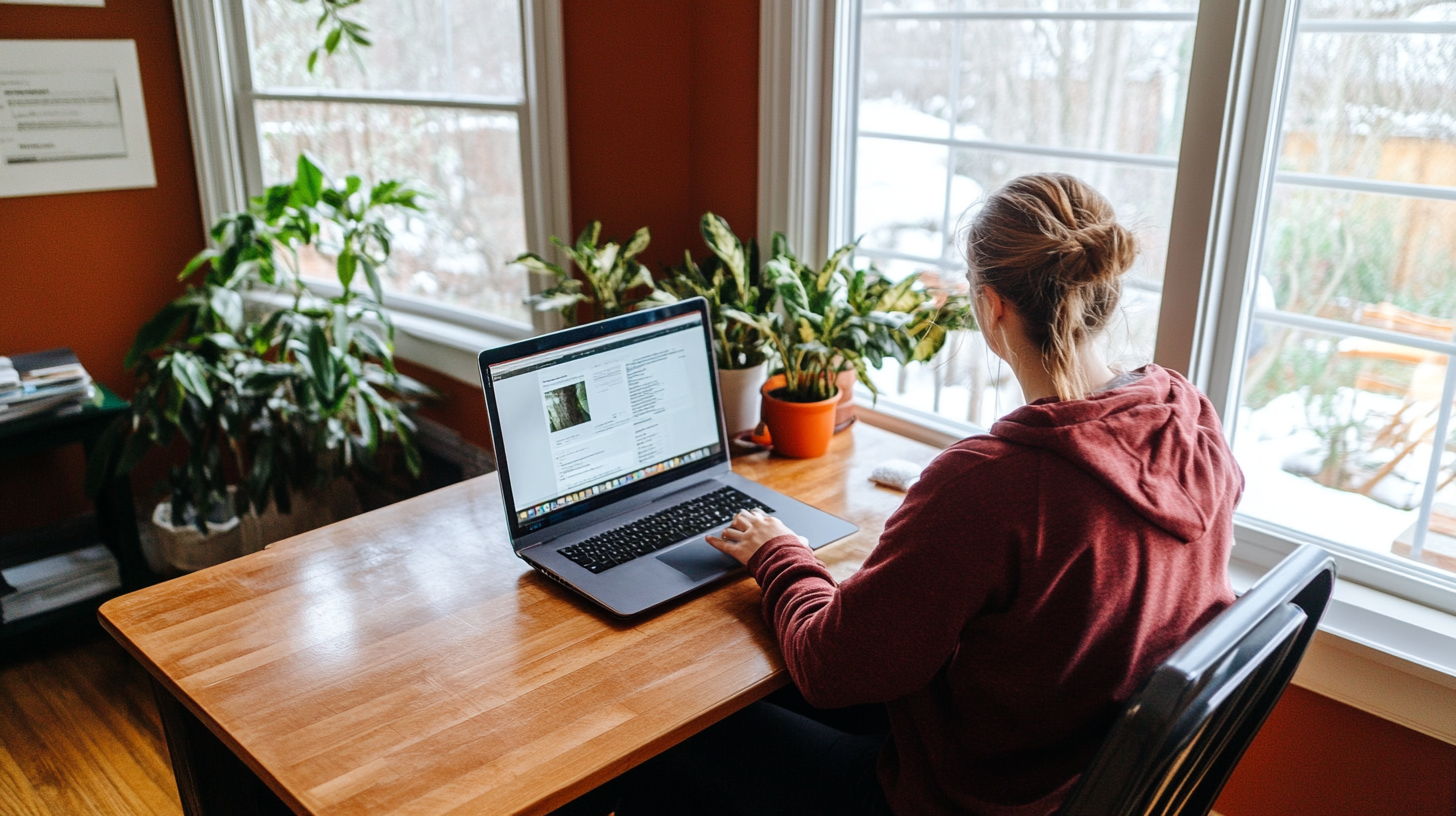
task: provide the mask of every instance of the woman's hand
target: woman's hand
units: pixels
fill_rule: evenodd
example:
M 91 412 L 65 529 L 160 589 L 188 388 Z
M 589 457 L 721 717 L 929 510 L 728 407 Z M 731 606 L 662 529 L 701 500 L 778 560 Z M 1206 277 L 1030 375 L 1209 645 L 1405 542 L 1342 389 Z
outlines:
M 779 519 L 768 516 L 758 509 L 740 511 L 720 537 L 709 535 L 704 538 L 712 545 L 745 565 L 760 548 L 771 539 L 785 535 L 795 536 L 803 545 L 808 546 L 807 539 L 794 533 Z

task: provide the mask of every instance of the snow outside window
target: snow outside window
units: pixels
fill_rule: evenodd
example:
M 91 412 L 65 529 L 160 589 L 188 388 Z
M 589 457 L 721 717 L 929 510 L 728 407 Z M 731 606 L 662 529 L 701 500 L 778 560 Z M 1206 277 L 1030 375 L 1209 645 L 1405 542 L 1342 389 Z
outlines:
M 297 155 L 307 151 L 330 174 L 358 173 L 367 183 L 386 178 L 405 179 L 429 192 L 424 213 L 396 217 L 390 225 L 396 238 L 383 282 L 396 309 L 418 300 L 487 314 L 507 325 L 529 329 L 530 314 L 521 302 L 528 292 L 527 272 L 508 262 L 528 246 L 523 181 L 524 129 L 528 116 L 521 4 L 515 0 L 395 0 L 351 6 L 343 15 L 367 26 L 371 47 L 341 46 L 333 57 L 320 57 L 316 71 L 308 71 L 308 55 L 322 40 L 315 26 L 318 6 L 287 0 L 246 0 L 246 62 L 237 99 L 245 141 L 255 133 L 255 145 L 245 145 L 248 192 L 292 178 Z M 327 281 L 334 278 L 331 258 L 304 258 L 305 275 Z
M 927 273 L 964 285 L 962 230 L 968 209 L 987 193 L 1020 174 L 1041 171 L 1067 172 L 1083 178 L 1111 199 L 1121 220 L 1140 238 L 1143 252 L 1127 277 L 1120 317 L 1103 335 L 1111 361 L 1134 368 L 1152 359 L 1197 8 L 1195 1 L 1139 0 L 1106 11 L 1103 3 L 978 4 L 863 1 L 859 24 L 852 205 L 845 234 L 860 238 L 858 258 L 896 277 Z M 986 348 L 977 332 L 958 332 L 936 360 L 903 368 L 891 361 L 877 375 L 883 400 L 982 428 L 1023 402 L 1015 378 Z
M 1456 375 L 1449 358 L 1456 352 L 1456 3 L 1419 0 L 1304 0 L 1284 104 L 1281 146 L 1271 179 L 1261 254 L 1254 262 L 1241 389 L 1231 433 L 1249 484 L 1240 510 L 1245 516 L 1446 576 L 1456 574 L 1456 447 L 1450 421 Z
M 1223 419 L 1248 480 L 1240 523 L 1292 539 L 1310 539 L 1384 568 L 1456 589 L 1456 439 L 1451 420 L 1456 387 L 1456 170 L 1456 2 L 1421 0 L 1289 0 L 1298 21 L 1272 124 L 1277 151 L 1259 181 L 1264 198 L 1235 310 L 1238 319 L 1213 327 L 1214 342 L 1240 350 L 1211 389 L 1231 394 Z M 1132 368 L 1153 359 L 1198 8 L 1195 0 L 1056 0 L 984 3 L 967 0 L 859 0 L 853 71 L 839 79 L 853 83 L 853 156 L 844 189 L 851 200 L 840 234 L 861 238 L 859 258 L 897 277 L 917 274 L 964 280 L 960 233 L 966 213 L 980 197 L 1020 173 L 1070 171 L 1106 194 L 1142 241 L 1142 256 L 1127 280 L 1121 319 L 1104 337 L 1110 359 Z M 890 362 L 877 377 L 884 402 L 973 431 L 1022 404 L 1015 380 L 972 331 L 959 334 L 936 360 L 902 369 Z M 1200 316 L 1192 305 L 1179 319 L 1195 325 Z

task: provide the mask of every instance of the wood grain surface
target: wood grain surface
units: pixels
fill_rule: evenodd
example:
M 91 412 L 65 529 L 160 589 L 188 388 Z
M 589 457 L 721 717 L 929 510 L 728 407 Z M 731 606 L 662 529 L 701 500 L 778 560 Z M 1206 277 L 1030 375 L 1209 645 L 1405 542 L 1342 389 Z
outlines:
M 619 621 L 540 577 L 513 555 L 507 539 L 497 477 L 491 474 L 281 542 L 265 551 L 116 599 L 101 608 L 102 624 L 169 690 L 297 812 L 315 814 L 545 813 L 787 683 L 779 651 L 759 612 L 760 591 L 750 577 L 735 578 L 644 620 Z M 888 457 L 928 464 L 936 449 L 862 424 L 836 438 L 827 457 L 799 461 L 759 453 L 734 459 L 735 471 L 856 523 L 861 532 L 818 552 L 837 578 L 844 578 L 860 565 L 903 495 L 868 483 L 869 470 Z
M 0 814 L 10 816 L 179 816 L 182 812 L 147 675 L 117 644 L 97 631 L 91 638 L 6 658 L 0 665 Z

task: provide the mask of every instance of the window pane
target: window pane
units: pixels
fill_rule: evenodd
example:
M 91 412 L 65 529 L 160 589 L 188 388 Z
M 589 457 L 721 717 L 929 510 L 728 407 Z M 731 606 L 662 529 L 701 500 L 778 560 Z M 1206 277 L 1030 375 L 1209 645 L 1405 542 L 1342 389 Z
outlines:
M 880 399 L 927 414 L 988 428 L 996 419 L 1025 402 L 1016 379 L 1007 365 L 988 350 L 980 332 L 960 331 L 951 334 L 943 351 L 934 360 L 904 367 L 892 359 L 887 360 L 882 369 L 870 373 L 880 392 Z
M 1302 0 L 1300 10 L 1302 20 L 1321 19 L 1342 19 L 1439 21 L 1453 19 L 1453 10 L 1448 4 L 1425 2 L 1411 2 L 1407 0 Z
M 992 10 L 1077 11 L 1102 10 L 1174 11 L 1195 12 L 1197 8 L 1197 0 L 1137 0 L 1133 2 L 1113 3 L 1108 0 L 865 0 L 864 9 L 873 12 L 921 11 L 985 11 Z
M 480 310 L 525 323 L 530 317 L 522 302 L 528 288 L 524 270 L 507 263 L 526 247 L 518 127 L 514 114 L 431 107 L 259 101 L 255 105 L 266 184 L 293 178 L 295 157 L 305 150 L 320 160 L 327 171 L 360 173 L 367 183 L 388 178 L 407 179 L 424 186 L 433 196 L 424 202 L 426 214 L 397 219 L 390 224 L 396 235 L 386 280 L 389 289 Z M 320 271 L 325 280 L 333 277 L 328 268 Z
M 1020 175 L 1035 172 L 1062 172 L 1078 177 L 1106 196 L 1114 206 L 1119 221 L 1133 231 L 1141 244 L 1139 256 L 1129 276 L 1158 289 L 1162 284 L 1176 175 L 1175 170 L 1100 162 L 1059 159 L 994 152 L 964 150 L 955 153 L 956 178 L 967 180 L 953 188 L 953 192 L 965 191 L 972 194 L 964 199 L 954 194 L 950 206 L 954 218 L 970 218 L 967 208 L 976 203 L 980 190 L 991 192 Z M 962 256 L 958 247 L 956 257 Z
M 1255 320 L 1250 337 L 1248 366 L 1237 419 L 1234 450 L 1248 480 L 1239 513 L 1359 549 L 1384 554 L 1409 550 L 1435 449 L 1432 443 L 1447 365 L 1447 356 L 1372 341 L 1291 329 Z M 1450 480 L 1456 461 L 1450 450 L 1443 450 L 1441 501 L 1456 501 Z
M 1044 20 L 958 22 L 961 38 L 956 137 L 1090 150 L 1177 156 L 1181 133 L 1182 107 L 1192 49 L 1193 23 Z
M 951 136 L 951 36 L 956 24 L 948 21 L 899 19 L 880 21 L 866 20 L 861 31 L 862 54 L 860 74 L 859 130 L 864 131 L 902 134 L 942 139 Z
M 978 200 L 1014 177 L 1031 172 L 1064 172 L 1079 176 L 1109 197 L 1122 221 L 1139 236 L 1143 250 L 1127 279 L 1119 316 L 1100 339 L 1109 360 L 1128 369 L 1150 361 L 1156 332 L 1193 31 L 1193 20 L 977 19 L 977 12 L 1192 13 L 1198 6 L 1193 0 L 1113 4 L 1102 0 L 1036 2 L 1021 0 L 866 0 L 860 32 L 859 89 L 852 235 L 861 237 L 861 261 L 872 260 L 892 279 L 922 273 L 964 281 L 964 252 L 957 239 Z M 984 426 L 1022 402 L 1011 372 L 987 351 L 975 332 L 957 333 L 938 359 L 902 370 L 892 361 L 874 376 L 886 399 L 905 407 Z M 958 146 L 955 141 L 995 141 L 1040 149 L 1145 155 L 1133 164 Z M 948 15 L 917 18 L 921 11 Z
M 1263 300 L 1258 306 L 1343 321 L 1371 324 L 1444 340 L 1452 339 L 1450 329 L 1421 329 L 1433 320 L 1436 327 L 1456 316 L 1456 202 L 1347 192 L 1282 185 L 1275 187 L 1258 286 Z M 1393 325 L 1375 309 L 1380 303 L 1410 314 Z
M 941 257 L 946 247 L 944 227 L 948 147 L 887 139 L 861 137 L 857 144 L 857 156 L 854 236 L 861 236 L 864 248 L 890 250 L 933 260 Z M 966 189 L 962 196 L 971 199 L 979 196 L 980 191 Z M 974 183 L 959 176 L 957 185 Z
M 1456 34 L 1390 34 L 1308 33 L 1299 35 L 1285 115 L 1281 169 L 1387 181 L 1456 186 Z
M 324 32 L 316 30 L 317 6 L 289 0 L 247 0 L 252 71 L 256 88 L 304 87 L 474 95 L 520 99 L 525 97 L 518 0 L 393 0 L 361 3 L 344 10 L 343 17 L 367 25 L 371 46 L 353 51 L 345 44 L 330 58 L 321 56 L 314 74 L 307 71 L 307 54 L 323 42 Z

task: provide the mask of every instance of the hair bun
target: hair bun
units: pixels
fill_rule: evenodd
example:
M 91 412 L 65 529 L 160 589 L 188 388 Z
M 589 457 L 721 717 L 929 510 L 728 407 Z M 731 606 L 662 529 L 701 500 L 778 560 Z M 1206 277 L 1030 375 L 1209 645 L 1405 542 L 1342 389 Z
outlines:
M 1107 282 L 1120 276 L 1130 268 L 1136 253 L 1135 239 L 1127 229 L 1115 221 L 1107 221 L 1068 231 L 1061 253 L 1064 283 L 1074 285 L 1090 285 Z

